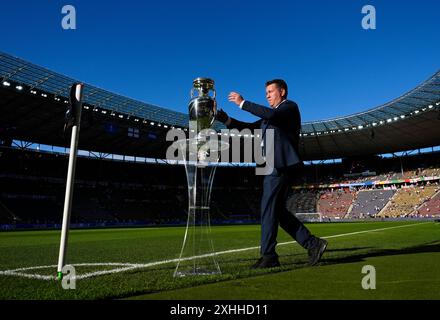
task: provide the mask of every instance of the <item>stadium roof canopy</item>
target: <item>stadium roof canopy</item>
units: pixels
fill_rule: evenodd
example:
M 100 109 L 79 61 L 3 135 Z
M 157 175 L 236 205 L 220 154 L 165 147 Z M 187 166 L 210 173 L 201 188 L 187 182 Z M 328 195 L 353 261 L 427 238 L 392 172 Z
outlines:
M 440 100 L 440 71 L 411 91 L 385 104 L 366 111 L 342 117 L 332 119 L 306 122 L 302 124 L 302 134 L 318 133 L 316 132 L 327 133 L 343 129 L 356 127 L 358 129 L 373 126 L 374 123 L 379 124 L 383 121 L 387 121 L 396 117 L 408 116 L 427 105 L 432 105 Z
M 316 160 L 368 155 L 409 150 L 440 145 L 440 71 L 411 91 L 385 104 L 363 112 L 333 119 L 302 123 L 300 151 L 304 160 Z M 165 139 L 166 131 L 171 127 L 188 128 L 188 114 L 176 112 L 165 108 L 124 97 L 85 83 L 83 122 L 81 129 L 80 147 L 87 150 L 109 153 L 164 158 L 167 144 Z M 4 53 L 0 52 L 0 128 L 14 128 L 13 138 L 17 139 L 58 146 L 68 146 L 68 142 L 60 131 L 64 123 L 64 115 L 68 101 L 69 88 L 73 83 L 81 82 Z M 216 123 L 215 130 L 225 128 L 222 124 Z M 133 128 L 139 130 L 133 133 Z
M 162 123 L 184 127 L 188 125 L 188 116 L 182 113 L 172 111 L 165 108 L 131 99 L 87 84 L 84 88 L 84 102 L 95 107 L 143 118 Z M 0 52 L 0 77 L 4 80 L 10 80 L 27 85 L 31 88 L 51 93 L 57 96 L 64 97 L 68 97 L 71 85 L 79 81 L 51 71 L 7 54 Z

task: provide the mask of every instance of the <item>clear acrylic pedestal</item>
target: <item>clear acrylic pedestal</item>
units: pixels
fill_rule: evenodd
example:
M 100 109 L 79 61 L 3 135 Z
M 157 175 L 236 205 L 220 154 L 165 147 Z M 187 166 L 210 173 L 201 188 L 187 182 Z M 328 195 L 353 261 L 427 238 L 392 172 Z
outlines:
M 215 164 L 219 161 L 220 152 L 229 148 L 229 144 L 222 141 L 214 140 L 202 141 L 197 138 L 178 141 L 180 150 L 184 156 L 188 188 L 188 214 L 186 230 L 179 259 L 174 273 L 174 277 L 194 276 L 203 275 L 212 275 L 221 274 L 220 266 L 218 264 L 211 233 L 210 212 L 210 201 L 213 181 L 217 166 Z

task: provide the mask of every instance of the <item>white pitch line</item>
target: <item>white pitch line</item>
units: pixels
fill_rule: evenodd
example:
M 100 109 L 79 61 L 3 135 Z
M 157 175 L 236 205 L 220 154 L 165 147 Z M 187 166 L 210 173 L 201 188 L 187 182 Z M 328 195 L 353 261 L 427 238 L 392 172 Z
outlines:
M 5 271 L 0 271 L 0 275 L 18 276 L 21 277 L 33 279 L 46 280 L 54 280 L 57 278 L 54 276 L 48 276 L 35 274 L 31 274 L 16 272 L 9 270 Z
M 87 273 L 76 276 L 76 279 L 84 279 L 107 274 L 118 273 L 131 270 L 142 269 L 159 265 L 174 263 L 181 261 L 186 261 L 208 257 L 216 255 L 221 255 L 240 252 L 252 250 L 258 250 L 261 246 L 253 246 L 255 247 L 250 247 L 238 249 L 234 249 L 207 254 L 178 259 L 163 260 L 144 264 L 126 263 L 87 263 L 71 264 L 76 267 L 83 266 L 123 266 L 118 268 Z M 50 266 L 44 266 L 28 267 L 11 270 L 0 271 L 0 275 L 18 276 L 22 277 L 45 280 L 55 280 L 56 276 L 47 276 L 35 274 L 31 274 L 20 272 L 23 271 L 50 268 L 56 268 L 58 265 L 52 265 Z M 422 223 L 417 223 L 398 226 L 374 229 L 354 232 L 322 237 L 321 238 L 327 239 L 353 235 L 373 232 L 421 225 L 432 222 L 424 222 Z M 278 243 L 278 246 L 296 243 L 298 241 L 289 241 L 287 242 Z
M 372 232 L 387 230 L 391 229 L 407 227 L 416 225 L 420 225 L 430 223 L 432 222 L 424 222 L 422 223 L 417 223 L 405 225 L 391 227 L 374 229 L 348 233 L 341 234 L 337 235 L 328 236 L 320 237 L 326 239 L 335 238 L 339 237 L 352 235 L 365 233 Z M 294 243 L 297 241 L 291 241 L 289 242 L 285 242 L 278 244 L 281 245 L 282 245 Z

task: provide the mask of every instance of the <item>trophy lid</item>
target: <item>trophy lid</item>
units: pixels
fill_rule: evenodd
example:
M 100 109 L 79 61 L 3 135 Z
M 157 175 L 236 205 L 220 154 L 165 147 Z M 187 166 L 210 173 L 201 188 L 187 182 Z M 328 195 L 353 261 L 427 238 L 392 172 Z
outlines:
M 214 86 L 214 80 L 207 78 L 199 77 L 194 80 L 193 81 L 193 86 L 196 88 L 212 89 Z

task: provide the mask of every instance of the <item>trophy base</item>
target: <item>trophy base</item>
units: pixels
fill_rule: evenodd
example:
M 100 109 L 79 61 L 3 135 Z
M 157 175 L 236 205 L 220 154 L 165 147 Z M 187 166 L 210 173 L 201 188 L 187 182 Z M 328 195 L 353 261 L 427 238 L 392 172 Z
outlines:
M 201 268 L 199 269 L 183 271 L 177 271 L 174 275 L 174 277 L 183 277 L 202 276 L 222 275 L 221 271 L 217 270 L 209 270 Z

